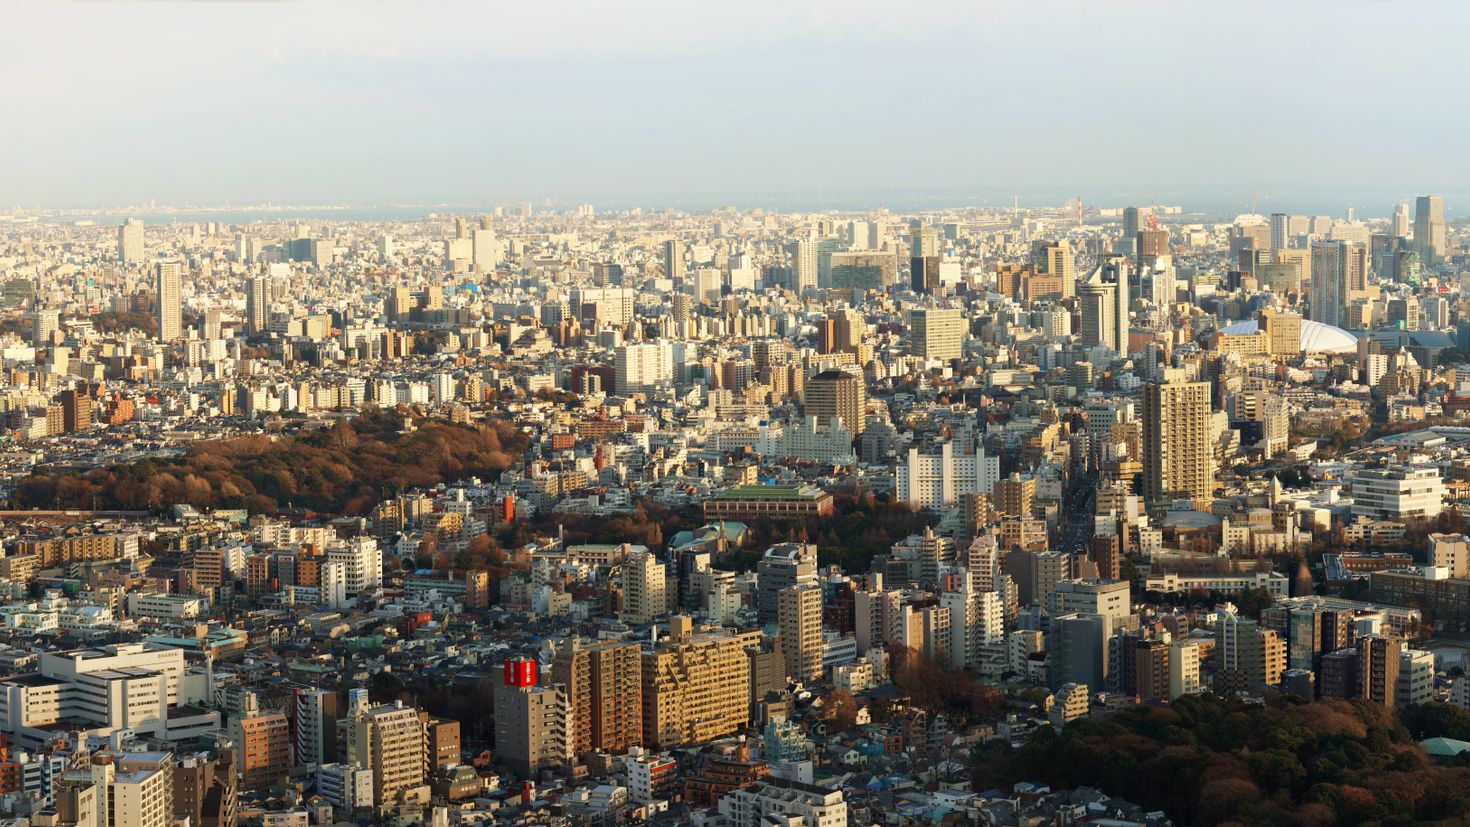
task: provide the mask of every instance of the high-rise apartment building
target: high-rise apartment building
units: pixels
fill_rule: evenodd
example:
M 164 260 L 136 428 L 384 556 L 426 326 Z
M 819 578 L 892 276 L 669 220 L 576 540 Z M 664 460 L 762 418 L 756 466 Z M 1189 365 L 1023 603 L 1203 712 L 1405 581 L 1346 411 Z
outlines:
M 559 649 L 552 666 L 552 681 L 566 687 L 571 723 L 572 756 L 580 759 L 593 752 L 621 755 L 642 742 L 642 692 L 641 651 L 638 645 L 620 642 L 585 644 L 574 638 Z
M 781 589 L 778 593 L 778 619 L 780 643 L 788 675 L 807 684 L 822 680 L 823 674 L 822 590 L 820 585 L 810 582 Z
M 1392 707 L 1396 701 L 1401 657 L 1404 650 L 1403 639 L 1393 635 L 1371 634 L 1361 636 L 1357 639 L 1358 659 L 1358 675 L 1357 688 L 1362 698 L 1376 704 Z
M 158 342 L 170 342 L 182 336 L 182 312 L 181 295 L 182 263 L 177 261 L 167 261 L 156 264 L 156 292 L 158 331 Z
M 1348 290 L 1348 245 L 1342 241 L 1318 241 L 1311 244 L 1311 274 L 1309 294 L 1310 319 L 1324 324 L 1341 327 L 1345 319 L 1345 307 Z
M 806 380 L 804 392 L 805 413 L 809 416 L 817 416 L 820 423 L 827 424 L 834 418 L 839 418 L 855 435 L 861 434 L 865 427 L 866 390 L 863 378 L 856 374 L 838 370 L 826 370 Z
M 237 764 L 241 789 L 245 791 L 264 791 L 285 780 L 291 767 L 292 743 L 289 721 L 282 712 L 274 712 L 238 718 L 230 722 L 230 734 L 237 751 Z
M 759 648 L 760 631 L 736 633 L 714 628 L 694 632 L 689 617 L 677 616 L 671 620 L 669 638 L 642 656 L 644 747 L 654 750 L 664 750 L 688 744 L 703 744 L 736 732 L 749 720 L 751 667 L 747 650 Z
M 1142 389 L 1143 463 L 1145 499 L 1150 503 L 1162 503 L 1177 497 L 1187 498 L 1206 511 L 1214 491 L 1215 461 L 1209 434 L 1209 422 L 1212 411 L 1209 382 L 1186 382 L 1180 377 L 1171 377 L 1171 381 L 1145 384 Z
M 250 335 L 259 335 L 269 331 L 271 307 L 273 300 L 271 278 L 264 275 L 257 275 L 249 278 L 247 285 L 246 302 L 246 320 Z
M 663 241 L 663 263 L 665 276 L 673 280 L 677 286 L 685 273 L 685 250 L 684 243 L 680 240 L 675 238 Z
M 912 355 L 922 358 L 946 361 L 958 359 L 962 356 L 962 344 L 965 328 L 964 312 L 955 308 L 921 308 L 910 310 L 910 348 Z
M 425 766 L 425 727 L 417 710 L 399 703 L 368 706 L 365 695 L 354 695 L 349 704 L 345 760 L 372 770 L 375 805 L 392 805 L 403 793 L 416 794 L 426 785 Z M 497 702 L 496 713 L 497 725 L 500 718 L 500 706 Z

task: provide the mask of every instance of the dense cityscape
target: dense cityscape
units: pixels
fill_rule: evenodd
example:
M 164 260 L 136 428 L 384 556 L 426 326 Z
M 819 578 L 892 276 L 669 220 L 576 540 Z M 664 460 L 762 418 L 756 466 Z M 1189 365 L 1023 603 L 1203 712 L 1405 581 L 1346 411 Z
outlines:
M 0 10 L 0 463 L 0 827 L 1252 827 L 1470 827 L 1470 166 L 1456 95 L 1470 7 L 1441 0 L 1404 4 L 1284 0 L 1150 5 L 1073 0 L 750 0 L 729 4 L 638 2 L 14 1 Z

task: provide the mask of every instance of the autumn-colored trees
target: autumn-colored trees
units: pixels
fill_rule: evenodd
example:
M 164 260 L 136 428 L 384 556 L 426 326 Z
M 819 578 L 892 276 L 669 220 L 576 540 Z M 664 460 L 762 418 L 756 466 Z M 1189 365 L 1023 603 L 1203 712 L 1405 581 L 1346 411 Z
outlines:
M 526 437 L 506 422 L 474 427 L 422 421 L 413 432 L 399 432 L 399 418 L 370 412 L 353 421 L 340 420 L 331 428 L 295 437 L 250 436 L 200 443 L 179 459 L 149 460 L 82 473 L 52 473 L 43 469 L 16 487 L 13 503 L 20 508 L 109 508 L 158 510 L 180 502 L 202 508 L 244 508 L 254 513 L 271 513 L 288 504 L 333 513 L 363 513 L 384 496 L 409 488 L 428 487 L 474 475 L 494 475 L 518 463 L 527 444 Z

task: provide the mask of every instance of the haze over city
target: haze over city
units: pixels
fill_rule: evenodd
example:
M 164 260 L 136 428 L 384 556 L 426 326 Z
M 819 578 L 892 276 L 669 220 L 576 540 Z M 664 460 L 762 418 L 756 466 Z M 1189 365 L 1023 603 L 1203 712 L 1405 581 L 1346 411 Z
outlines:
M 1213 214 L 1244 208 L 1255 190 L 1270 209 L 1331 213 L 1341 203 L 1384 216 L 1396 200 L 1431 186 L 1451 194 L 1465 189 L 1470 161 L 1459 149 L 1467 125 L 1452 88 L 1470 8 L 1455 2 L 1259 2 L 1156 5 L 1119 2 L 938 2 L 542 3 L 119 2 L 10 4 L 0 11 L 0 107 L 14 116 L 0 146 L 0 204 L 80 207 L 143 203 L 482 203 L 499 200 L 597 201 L 610 206 L 862 206 L 1026 199 L 1037 206 L 1081 194 L 1087 200 L 1196 201 Z
M 1095 827 L 1457 825 L 1470 824 L 1470 220 L 1463 84 L 1470 5 L 1444 2 L 601 2 L 15 1 L 0 5 L 0 747 L 0 827 Z

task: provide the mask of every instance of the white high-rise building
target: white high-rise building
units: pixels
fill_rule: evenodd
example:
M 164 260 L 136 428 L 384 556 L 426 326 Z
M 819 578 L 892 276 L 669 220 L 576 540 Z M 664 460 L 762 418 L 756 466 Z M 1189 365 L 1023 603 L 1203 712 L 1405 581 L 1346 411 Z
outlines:
M 642 549 L 631 553 L 623 563 L 624 610 L 621 615 L 630 623 L 647 623 L 667 614 L 668 608 L 665 566 L 648 550 Z
M 325 550 L 329 563 L 338 563 L 342 565 L 345 592 L 348 599 L 358 598 L 362 593 L 374 591 L 382 587 L 383 552 L 373 537 L 354 537 L 339 545 L 330 546 Z
M 145 251 L 143 222 L 137 219 L 129 218 L 118 228 L 118 260 L 124 265 L 135 264 L 143 261 Z
M 673 349 L 669 343 L 660 341 L 648 343 L 621 346 L 615 350 L 614 358 L 616 393 L 622 395 L 647 391 L 671 383 L 673 379 Z
M 977 441 L 972 452 L 956 452 L 953 442 L 944 442 L 935 453 L 921 453 L 917 447 L 911 447 L 906 458 L 896 469 L 896 491 L 898 499 L 916 508 L 940 509 L 955 506 L 965 493 L 989 494 L 999 478 L 999 457 L 986 455 L 983 444 Z

